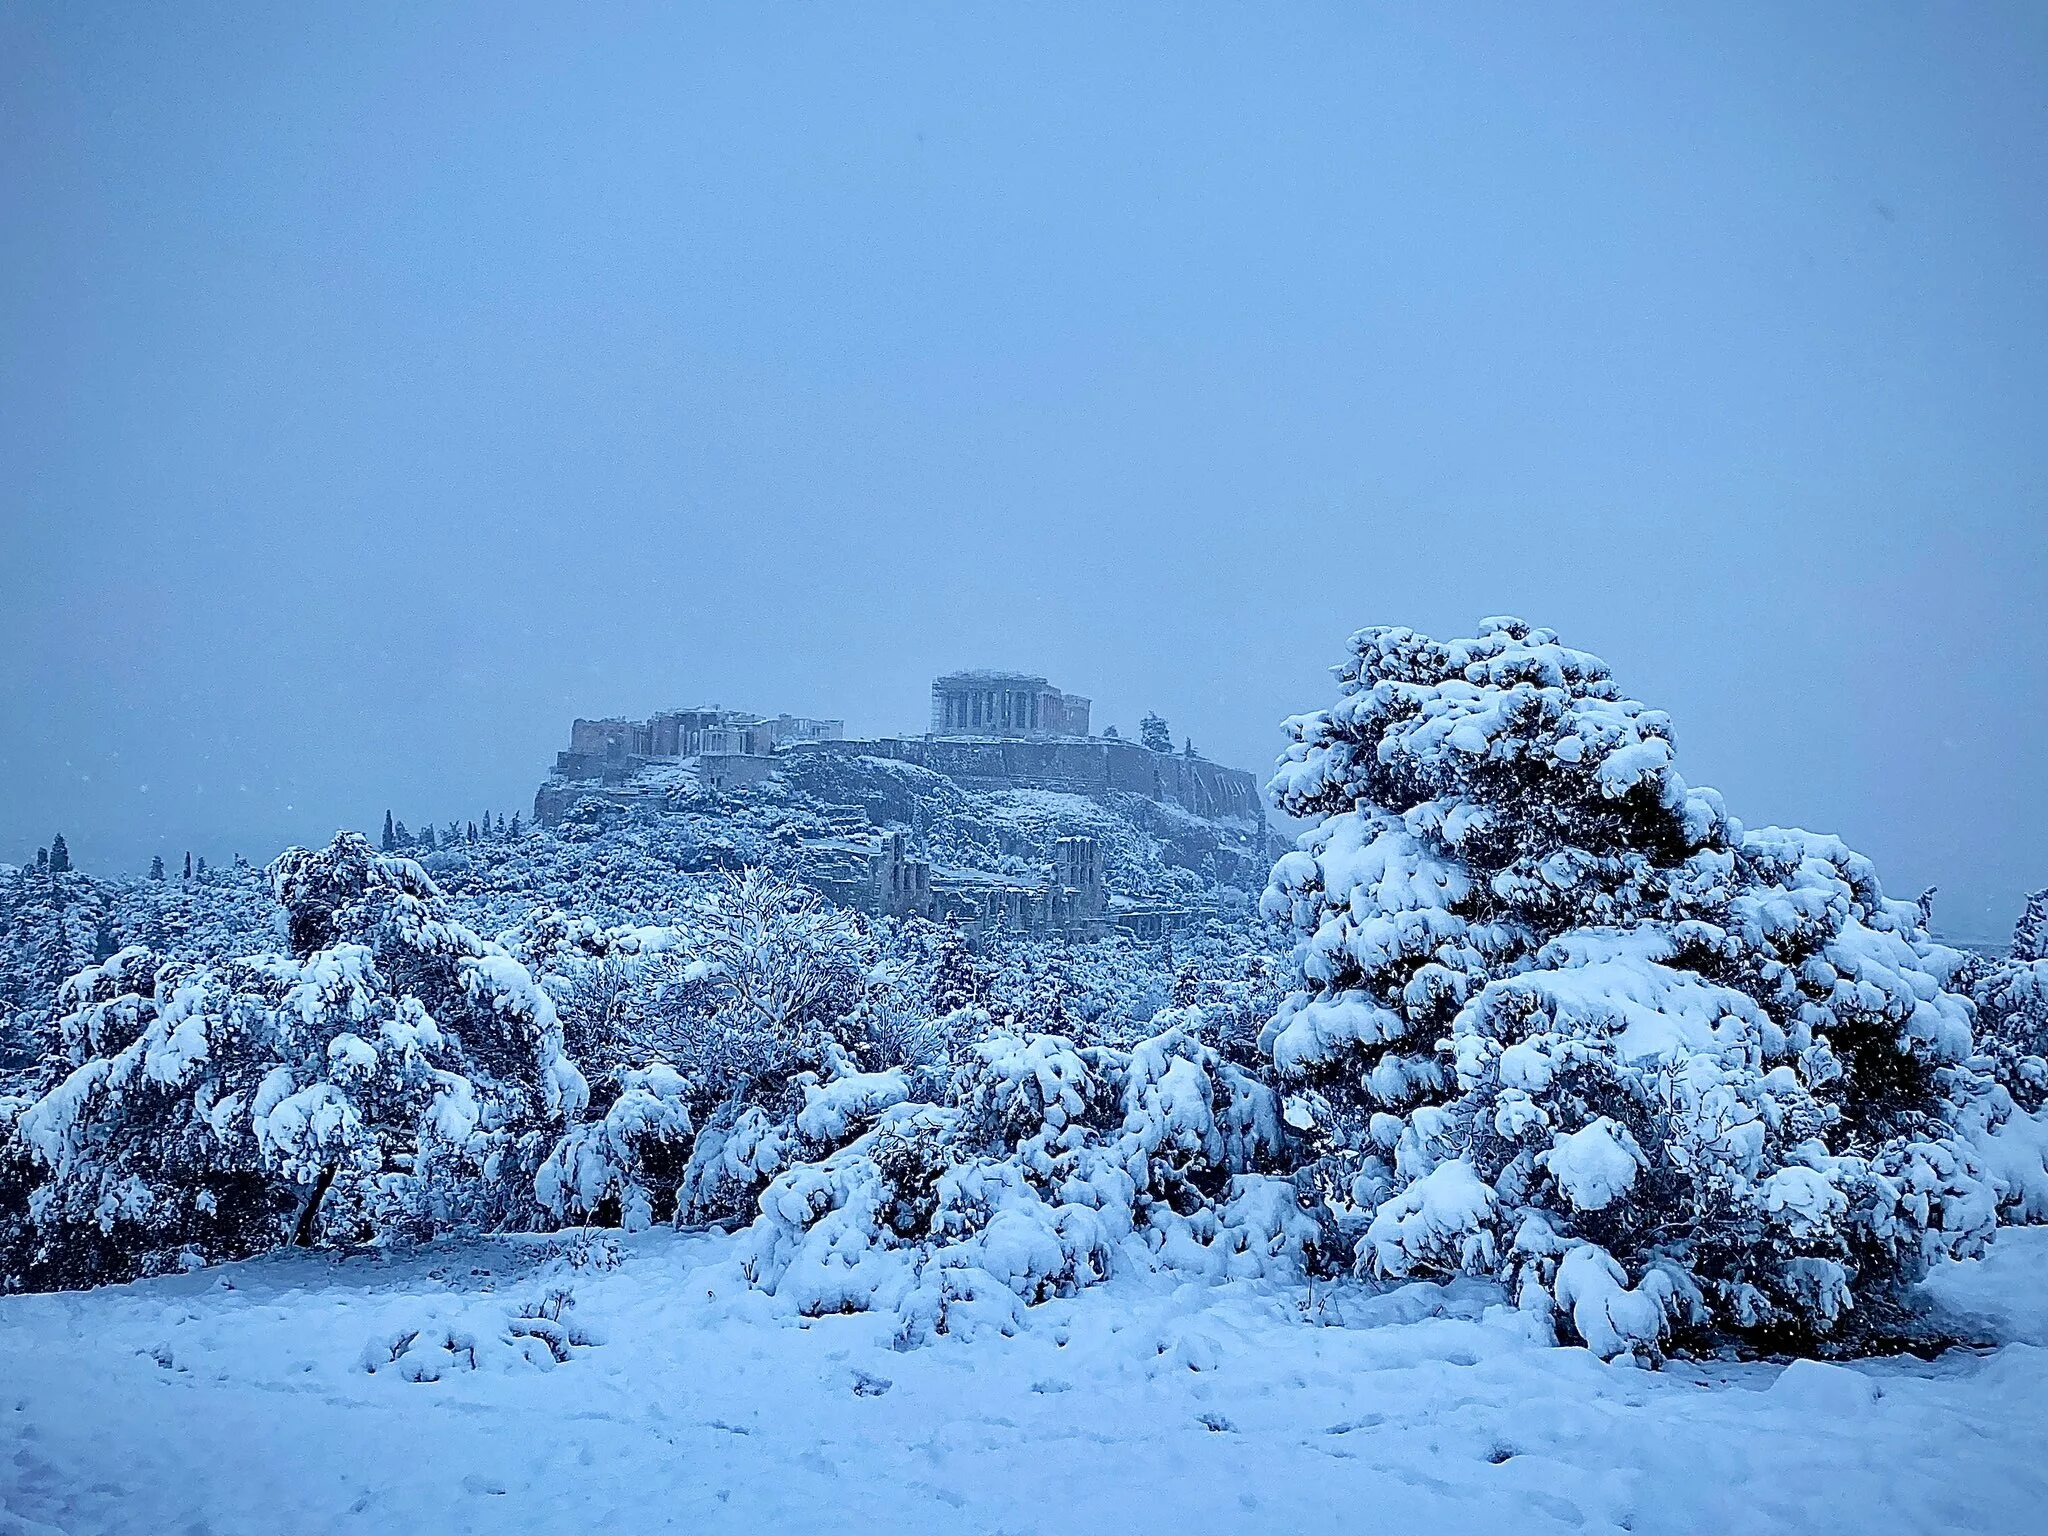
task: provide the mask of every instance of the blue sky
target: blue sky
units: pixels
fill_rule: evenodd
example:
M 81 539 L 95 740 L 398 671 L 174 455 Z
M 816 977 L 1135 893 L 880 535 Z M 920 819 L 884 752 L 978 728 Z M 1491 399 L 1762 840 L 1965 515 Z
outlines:
M 844 715 L 855 730 L 918 727 L 932 673 L 979 664 L 1041 670 L 1126 729 L 1153 707 L 1216 758 L 1263 769 L 1285 714 L 1322 703 L 1346 633 L 1373 621 L 1462 634 L 1485 613 L 1518 611 L 1607 656 L 1631 690 L 1674 713 L 1687 777 L 1722 787 L 1738 816 L 1835 830 L 1872 855 L 1895 895 L 1938 881 L 1951 928 L 1996 933 L 2048 870 L 2048 533 L 2048 10 L 2037 6 L 1163 6 L 156 7 L 10 4 L 0 18 L 0 859 L 27 857 L 59 827 L 86 868 L 139 868 L 154 851 L 258 856 L 353 825 L 525 805 L 572 717 L 700 702 Z

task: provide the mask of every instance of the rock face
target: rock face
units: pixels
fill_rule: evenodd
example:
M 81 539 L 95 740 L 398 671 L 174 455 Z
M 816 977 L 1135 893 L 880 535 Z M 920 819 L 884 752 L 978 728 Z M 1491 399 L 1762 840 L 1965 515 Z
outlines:
M 1156 753 L 1134 743 L 1102 738 L 1018 739 L 914 737 L 800 743 L 785 749 L 791 759 L 810 754 L 844 754 L 890 759 L 924 768 L 968 790 L 1048 789 L 1099 797 L 1118 791 L 1173 805 L 1205 819 L 1234 819 L 1260 824 L 1264 814 L 1257 781 L 1252 774 L 1197 758 Z

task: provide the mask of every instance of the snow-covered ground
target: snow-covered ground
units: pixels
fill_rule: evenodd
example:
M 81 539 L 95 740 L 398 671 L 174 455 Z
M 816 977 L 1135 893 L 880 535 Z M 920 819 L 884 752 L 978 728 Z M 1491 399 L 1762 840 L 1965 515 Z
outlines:
M 1651 1373 L 1532 1343 L 1483 1287 L 1323 1288 L 1306 1315 L 1297 1290 L 1139 1276 L 1032 1310 L 1027 1331 L 894 1350 L 891 1317 L 792 1318 L 742 1282 L 725 1239 L 659 1231 L 621 1241 L 615 1268 L 579 1268 L 545 1239 L 442 1246 L 402 1259 L 290 1255 L 94 1293 L 0 1299 L 0 1532 L 233 1533 L 623 1531 L 1114 1533 L 1312 1530 L 2000 1533 L 2043 1530 L 2048 1510 L 2048 1230 L 2005 1233 L 1992 1260 L 1939 1275 L 1937 1292 L 2007 1342 L 1992 1351 L 1842 1365 L 1676 1365 Z

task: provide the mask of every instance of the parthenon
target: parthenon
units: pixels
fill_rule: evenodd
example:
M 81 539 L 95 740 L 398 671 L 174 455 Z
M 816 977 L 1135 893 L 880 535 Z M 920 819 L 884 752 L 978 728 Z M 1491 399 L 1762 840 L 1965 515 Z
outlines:
M 969 671 L 940 676 L 932 684 L 930 734 L 1017 737 L 1088 737 L 1090 700 L 1062 692 L 1041 676 L 998 671 Z

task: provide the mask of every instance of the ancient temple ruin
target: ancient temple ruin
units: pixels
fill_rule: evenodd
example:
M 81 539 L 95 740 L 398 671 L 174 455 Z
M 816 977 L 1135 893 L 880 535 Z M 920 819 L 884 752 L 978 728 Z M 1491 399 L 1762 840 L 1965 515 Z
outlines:
M 1040 675 L 980 670 L 950 674 L 934 679 L 931 692 L 930 735 L 971 735 L 1012 737 L 1088 737 L 1091 700 L 1061 691 Z

